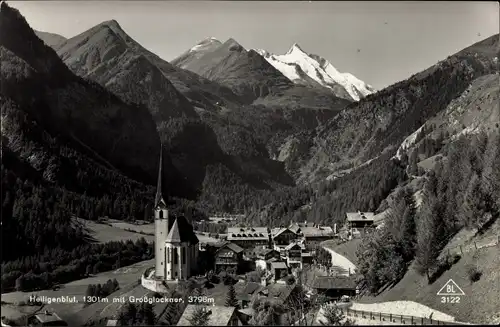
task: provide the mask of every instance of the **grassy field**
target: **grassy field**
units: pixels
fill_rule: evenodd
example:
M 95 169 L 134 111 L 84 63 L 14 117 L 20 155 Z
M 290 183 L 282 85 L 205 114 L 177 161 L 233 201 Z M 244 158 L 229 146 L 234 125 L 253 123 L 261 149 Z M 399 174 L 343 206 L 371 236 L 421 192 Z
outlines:
M 130 223 L 110 219 L 105 222 L 107 223 L 99 223 L 92 221 L 81 219 L 77 219 L 78 223 L 86 227 L 87 230 L 91 236 L 96 242 L 103 243 L 114 241 L 119 241 L 130 240 L 135 241 L 143 237 L 149 242 L 154 242 L 154 225 L 153 223 L 141 225 L 137 225 Z M 196 233 L 200 243 L 218 243 L 220 240 L 204 235 Z
M 107 225 L 109 224 L 103 224 L 88 220 L 78 219 L 78 223 L 82 224 L 86 228 L 90 235 L 96 242 L 103 243 L 114 241 L 123 241 L 130 240 L 135 241 L 143 237 L 149 242 L 153 242 L 155 236 L 149 235 L 139 234 L 138 232 L 134 232 L 128 231 L 123 228 Z M 128 225 L 132 226 L 141 227 L 131 224 L 126 224 L 128 229 Z
M 56 291 L 52 290 L 47 290 L 37 291 L 36 295 L 40 296 L 55 297 L 70 296 L 68 297 L 76 296 L 80 303 L 55 303 L 44 306 L 49 310 L 55 310 L 61 317 L 69 322 L 74 322 L 75 314 L 79 315 L 84 306 L 83 298 L 89 284 L 104 284 L 108 279 L 112 279 L 116 278 L 120 286 L 119 292 L 126 290 L 132 285 L 136 284 L 141 275 L 146 268 L 154 264 L 154 260 L 148 260 L 112 271 L 100 273 L 94 276 L 87 278 L 71 282 L 65 285 L 60 289 Z M 16 306 L 15 304 L 28 299 L 31 294 L 35 294 L 35 292 L 13 292 L 1 294 L 1 299 L 6 304 L 2 304 L 2 312 L 7 312 L 1 315 L 16 317 L 23 315 L 23 310 L 34 310 L 34 307 L 27 306 L 23 307 Z
M 357 260 L 356 251 L 358 247 L 361 242 L 361 239 L 352 239 L 352 240 L 339 244 L 337 240 L 329 240 L 322 243 L 321 245 L 326 247 L 332 250 L 345 257 L 355 265 L 357 265 Z

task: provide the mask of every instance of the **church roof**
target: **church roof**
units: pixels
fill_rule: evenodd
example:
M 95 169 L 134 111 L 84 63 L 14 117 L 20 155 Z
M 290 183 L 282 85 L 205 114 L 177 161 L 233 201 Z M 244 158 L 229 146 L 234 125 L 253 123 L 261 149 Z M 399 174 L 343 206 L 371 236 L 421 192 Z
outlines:
M 181 237 L 178 225 L 177 219 L 176 218 L 172 226 L 166 239 L 166 242 L 175 243 L 180 243 L 181 241 Z
M 157 190 L 155 198 L 154 207 L 156 208 L 161 207 L 166 209 L 166 207 L 167 193 L 165 188 L 167 185 L 163 171 L 163 144 L 160 150 L 160 151 L 160 153 L 159 168 L 157 186 Z
M 169 234 L 167 235 L 166 242 L 186 242 L 193 245 L 199 243 L 198 237 L 196 235 L 191 224 L 186 217 L 182 216 L 178 216 L 176 217 L 169 217 L 168 228 L 169 226 Z

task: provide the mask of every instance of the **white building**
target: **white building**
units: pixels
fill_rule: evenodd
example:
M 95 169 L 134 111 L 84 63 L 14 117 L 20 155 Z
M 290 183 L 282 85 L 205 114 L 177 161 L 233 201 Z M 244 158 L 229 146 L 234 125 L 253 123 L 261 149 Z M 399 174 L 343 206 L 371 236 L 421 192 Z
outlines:
M 164 190 L 165 184 L 164 177 L 162 171 L 162 155 L 161 155 L 154 211 L 155 225 L 155 266 L 154 279 L 168 281 L 177 280 L 185 280 L 194 275 L 198 256 L 198 239 L 193 230 L 191 223 L 184 216 L 174 217 L 170 217 L 165 200 L 166 198 Z

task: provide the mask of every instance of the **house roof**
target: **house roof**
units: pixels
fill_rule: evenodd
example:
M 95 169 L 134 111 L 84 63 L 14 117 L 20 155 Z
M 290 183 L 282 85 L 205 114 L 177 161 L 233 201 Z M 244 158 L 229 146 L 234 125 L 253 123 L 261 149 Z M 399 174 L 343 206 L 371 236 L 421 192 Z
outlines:
M 291 230 L 290 229 L 285 227 L 286 228 L 273 229 L 272 234 L 274 235 L 271 237 L 275 238 L 283 233 L 287 232 L 287 231 L 292 233 L 295 234 L 297 234 Z
M 227 326 L 229 323 L 231 318 L 235 312 L 236 308 L 235 307 L 217 306 L 213 306 L 193 305 L 189 304 L 185 309 L 177 325 L 178 326 L 191 326 L 189 320 L 195 311 L 196 308 L 202 307 L 210 312 L 209 320 L 207 324 L 209 326 Z
M 237 299 L 239 300 L 243 300 L 250 301 L 255 294 L 263 287 L 260 283 L 252 282 L 248 282 L 244 285 L 243 285 L 239 292 L 237 292 Z
M 217 251 L 219 251 L 224 248 L 228 248 L 234 252 L 236 253 L 240 253 L 244 251 L 245 250 L 236 244 L 229 242 L 225 242 L 222 246 L 221 245 Z
M 333 237 L 334 233 L 332 228 L 328 226 L 319 226 L 315 227 L 310 226 L 306 227 L 302 227 L 301 230 L 304 237 L 319 237 L 317 236 Z
M 300 247 L 301 249 L 304 248 L 303 244 L 301 243 L 296 242 L 292 242 L 292 243 L 286 246 L 285 249 L 285 250 L 289 250 L 296 246 Z
M 301 229 L 297 223 L 292 223 L 288 228 L 288 229 L 297 234 Z
M 271 262 L 271 267 L 274 269 L 287 269 L 286 263 L 281 261 L 276 261 L 278 262 Z
M 289 285 L 277 283 L 272 283 L 274 284 L 270 284 L 259 291 L 259 294 L 265 296 L 269 299 L 272 299 L 281 301 L 285 301 L 289 298 L 291 293 L 295 289 L 296 285 Z
M 354 277 L 349 277 L 327 276 L 316 276 L 312 284 L 312 288 L 319 289 L 340 289 L 355 290 L 357 286 L 356 281 Z
M 269 234 L 267 227 L 229 227 L 227 232 L 228 236 L 228 240 L 268 240 Z
M 373 221 L 374 219 L 374 213 L 372 212 L 349 212 L 347 213 L 346 214 L 347 220 L 351 222 L 354 221 Z
M 38 319 L 43 324 L 51 322 L 59 322 L 64 321 L 54 312 L 48 312 L 46 309 L 43 313 L 39 313 L 35 315 L 36 319 Z

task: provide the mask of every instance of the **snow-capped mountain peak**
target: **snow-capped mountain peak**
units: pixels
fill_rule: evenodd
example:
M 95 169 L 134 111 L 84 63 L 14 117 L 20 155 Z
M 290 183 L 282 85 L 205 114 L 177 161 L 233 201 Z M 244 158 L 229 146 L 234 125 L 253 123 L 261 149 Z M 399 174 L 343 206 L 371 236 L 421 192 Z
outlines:
M 299 53 L 306 54 L 299 45 L 298 43 L 294 43 L 291 48 L 290 48 L 286 54 L 288 55 L 294 53 Z
M 283 73 L 288 78 L 292 81 L 299 84 L 318 85 L 331 89 L 337 96 L 356 101 L 376 91 L 369 85 L 360 80 L 350 73 L 341 73 L 329 62 L 325 59 L 319 56 L 312 54 L 308 54 L 295 42 L 285 55 L 275 55 L 263 49 L 256 49 L 255 51 L 265 58 L 268 62 Z

